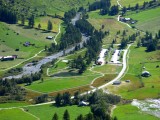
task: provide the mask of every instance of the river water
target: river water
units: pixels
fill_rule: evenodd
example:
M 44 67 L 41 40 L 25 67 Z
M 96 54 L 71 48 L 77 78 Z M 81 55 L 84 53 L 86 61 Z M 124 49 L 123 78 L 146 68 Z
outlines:
M 153 115 L 159 118 L 160 118 L 160 99 L 153 99 L 139 100 L 134 99 L 132 103 L 131 102 L 132 105 L 137 107 L 142 111 L 149 114 Z

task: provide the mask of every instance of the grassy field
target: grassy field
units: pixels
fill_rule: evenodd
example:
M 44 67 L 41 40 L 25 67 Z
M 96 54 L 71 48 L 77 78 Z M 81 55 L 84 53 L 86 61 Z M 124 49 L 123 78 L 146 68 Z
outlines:
M 144 31 L 148 31 L 153 33 L 157 33 L 160 28 L 160 23 L 159 25 L 160 21 L 160 14 L 159 10 L 160 12 L 160 7 L 156 8 L 148 10 L 147 10 L 137 13 L 126 16 L 129 17 L 135 20 L 139 20 L 138 21 L 134 26 L 139 29 Z
M 19 59 L 13 60 L 15 61 L 10 61 L 0 62 L 0 70 L 3 69 L 8 68 L 22 62 L 23 61 L 28 58 L 39 52 L 40 50 L 44 49 L 45 44 L 46 45 L 48 46 L 54 41 L 52 40 L 47 40 L 46 38 L 47 36 L 51 36 L 55 37 L 55 36 L 59 30 L 59 25 L 61 24 L 62 20 L 56 18 L 46 17 L 39 17 L 41 18 L 36 18 L 35 23 L 35 27 L 38 26 L 39 22 L 41 25 L 41 29 L 46 29 L 48 20 L 52 20 L 51 21 L 53 24 L 53 28 L 52 32 L 48 32 L 43 30 L 31 29 L 30 29 L 25 26 L 21 26 L 17 24 L 9 25 L 10 24 L 0 23 L 0 56 L 17 55 Z M 28 41 L 33 44 L 35 44 L 35 46 L 31 46 L 27 47 L 23 46 L 23 43 L 27 42 Z M 15 49 L 19 49 L 19 51 L 15 51 Z
M 104 64 L 106 65 L 96 67 L 92 70 L 106 74 L 118 74 L 122 68 L 122 66 L 114 65 Z
M 73 120 L 80 114 L 85 115 L 89 113 L 90 111 L 90 107 L 80 107 L 74 106 L 58 107 L 58 108 L 51 105 L 45 105 L 41 106 L 29 107 L 25 108 L 25 109 L 29 110 L 27 111 L 35 115 L 41 119 L 42 120 L 51 120 L 55 112 L 58 114 L 60 120 L 62 119 L 64 111 L 67 109 L 70 115 L 70 119 Z
M 26 120 L 36 120 L 36 117 L 34 117 L 31 115 L 27 113 L 26 113 L 20 109 L 9 109 L 7 110 L 0 110 L 0 120 L 23 120 L 21 119 Z
M 72 8 L 74 8 L 78 10 L 78 8 L 82 6 L 86 7 L 88 6 L 88 2 L 89 3 L 95 2 L 95 0 L 53 0 L 55 1 L 47 0 L 29 0 L 33 6 L 33 7 L 39 9 L 37 10 L 44 12 L 42 11 L 46 11 L 47 13 L 52 15 L 57 14 L 63 16 L 64 12 L 70 10 Z
M 36 17 L 35 19 L 34 28 L 38 28 L 39 23 L 41 26 L 40 30 L 41 29 L 42 30 L 47 30 L 48 21 L 50 20 L 52 24 L 53 28 L 51 31 L 55 33 L 58 32 L 59 26 L 59 24 L 63 23 L 61 22 L 63 21 L 57 18 L 54 18 L 46 16 L 41 16 L 43 17 Z M 22 28 L 27 28 L 28 24 L 28 23 L 27 19 L 25 22 L 25 26 L 22 26 Z M 18 24 L 21 24 L 21 21 L 18 21 Z M 43 33 L 45 33 L 45 31 L 40 31 Z
M 17 59 L 14 61 L 0 62 L 0 69 L 4 69 L 12 66 L 19 63 L 32 56 L 36 53 L 37 53 L 41 50 L 45 48 L 44 47 L 45 44 L 38 40 L 33 39 L 28 37 L 23 36 L 17 28 L 17 31 L 14 30 L 9 28 L 10 24 L 9 26 L 3 23 L 0 23 L 0 54 L 1 56 L 18 55 L 18 59 Z M 27 47 L 23 46 L 23 43 L 27 42 L 27 41 L 36 45 L 32 46 Z M 19 51 L 14 51 L 17 49 L 19 49 Z
M 14 102 L 4 103 L 0 103 L 0 108 L 4 108 L 13 107 L 24 106 L 29 105 L 27 103 L 23 102 L 16 102 L 12 101 Z
M 151 98 L 155 98 L 159 97 L 160 91 L 160 79 L 159 81 L 160 76 L 159 74 L 160 68 L 156 68 L 157 65 L 160 65 L 160 52 L 159 50 L 152 52 L 145 52 L 145 49 L 147 49 L 143 47 L 139 48 L 135 48 L 133 45 L 131 48 L 129 60 L 129 69 L 126 74 L 121 80 L 123 81 L 127 80 L 131 80 L 131 82 L 130 83 L 122 82 L 122 84 L 118 86 L 114 86 L 112 85 L 108 87 L 106 87 L 114 93 L 119 94 L 123 97 L 129 99 L 140 99 Z M 144 70 L 146 70 L 150 72 L 151 76 L 147 78 L 140 77 L 141 73 Z M 142 69 L 144 65 L 145 69 Z
M 120 42 L 122 38 L 122 34 L 123 30 L 126 30 L 127 31 L 127 35 L 130 35 L 134 33 L 134 31 L 124 24 L 121 23 L 117 21 L 117 20 L 116 16 L 112 17 L 105 15 L 107 16 L 103 16 L 99 15 L 100 14 L 96 11 L 92 11 L 94 12 L 89 12 L 89 17 L 88 21 L 95 27 L 95 29 L 99 30 L 100 29 L 103 31 L 108 31 L 110 32 L 109 36 L 106 36 L 103 40 L 103 45 L 105 45 L 112 42 L 113 39 L 116 39 L 117 42 L 115 43 L 120 43 Z M 117 36 L 117 32 L 120 30 L 121 33 L 118 35 Z M 102 25 L 104 25 L 104 27 L 102 30 Z
M 68 73 L 61 73 L 60 76 L 66 76 L 68 77 L 50 78 L 52 77 L 48 78 L 44 78 L 44 82 L 43 83 L 39 83 L 41 82 L 39 81 L 32 83 L 32 85 L 28 86 L 26 86 L 26 88 L 41 92 L 45 92 L 46 93 L 50 92 L 54 92 L 63 90 L 77 87 L 86 85 L 90 84 L 93 79 L 101 75 L 97 74 L 87 75 L 76 76 L 78 75 L 73 76 L 73 74 L 69 75 Z
M 57 64 L 52 67 L 49 68 L 49 75 L 51 75 L 57 72 L 64 71 L 62 70 L 67 69 L 68 66 L 66 62 L 63 62 L 63 60 L 60 60 Z
M 120 0 L 119 3 L 123 6 L 129 7 L 127 6 L 131 5 L 129 6 L 135 6 L 138 2 L 139 5 L 143 5 L 144 1 L 147 2 L 152 0 Z M 115 0 L 113 0 L 113 1 L 114 1 Z
M 112 116 L 112 117 L 116 116 L 118 119 L 119 120 L 157 120 L 160 118 L 157 118 L 148 114 L 142 113 L 137 107 L 127 104 L 129 105 L 120 105 L 116 107 L 118 108 L 114 109 Z

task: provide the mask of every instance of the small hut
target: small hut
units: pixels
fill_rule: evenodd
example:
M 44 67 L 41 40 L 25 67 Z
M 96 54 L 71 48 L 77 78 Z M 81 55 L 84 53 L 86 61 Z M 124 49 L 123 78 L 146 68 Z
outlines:
M 143 77 L 148 77 L 152 75 L 147 71 L 143 71 L 141 75 Z
M 120 85 L 121 83 L 121 81 L 115 81 L 114 80 L 113 85 Z

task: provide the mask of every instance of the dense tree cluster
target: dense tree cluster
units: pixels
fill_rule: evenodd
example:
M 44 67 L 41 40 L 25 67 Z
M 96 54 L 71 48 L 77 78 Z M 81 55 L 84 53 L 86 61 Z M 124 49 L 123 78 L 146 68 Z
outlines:
M 109 15 L 113 16 L 118 14 L 119 10 L 118 5 L 114 5 L 110 8 Z
M 146 32 L 145 36 L 141 39 L 142 45 L 146 47 L 147 47 L 147 51 L 149 52 L 154 51 L 158 48 L 158 44 L 160 41 L 160 31 L 159 29 L 158 33 L 155 34 L 155 37 L 153 37 L 152 33 Z
M 81 42 L 82 38 L 82 36 L 80 30 L 71 24 L 69 23 L 66 28 L 65 31 L 65 33 L 61 35 L 60 42 L 60 44 L 55 45 L 53 42 L 49 48 L 46 46 L 45 50 L 49 50 L 47 51 L 54 53 L 60 50 L 64 50 L 72 45 L 76 44 L 77 43 Z
M 17 85 L 18 84 L 26 83 L 26 85 L 30 85 L 33 81 L 36 81 L 41 79 L 41 73 L 39 72 L 40 73 L 36 73 L 26 76 L 22 76 L 22 78 L 15 78 L 17 79 L 12 78 L 11 81 L 15 81 Z M 8 80 L 6 79 L 8 78 L 4 79 L 2 80 Z
M 102 10 L 108 9 L 109 11 L 109 9 L 111 5 L 111 4 L 110 0 L 99 0 L 101 1 L 97 1 L 89 5 L 89 11 L 93 11 L 99 9 L 104 9 Z
M 89 6 L 89 11 L 93 11 L 99 9 L 100 9 L 100 14 L 103 15 L 110 14 L 108 15 L 114 16 L 112 15 L 117 15 L 119 11 L 118 5 L 115 5 L 111 6 L 111 4 L 110 0 L 99 0 L 101 1 L 97 1 L 93 3 L 90 5 Z
M 123 49 L 127 46 L 128 40 L 123 38 L 122 38 L 120 46 L 121 49 Z
M 11 24 L 15 24 L 17 21 L 17 16 L 15 12 L 14 11 L 10 11 L 10 9 L 5 8 L 1 8 L 0 6 L 0 21 L 1 21 Z
M 90 94 L 85 94 L 87 95 L 80 96 L 79 92 L 76 92 L 73 99 L 70 98 L 70 94 L 68 93 L 64 93 L 63 95 L 59 94 L 58 93 L 55 99 L 56 105 L 56 106 L 61 107 L 59 106 L 65 105 L 69 105 L 74 104 L 78 105 L 80 101 L 85 101 L 89 103 L 91 110 L 92 113 L 88 113 L 88 114 L 84 116 L 81 114 L 78 116 L 77 116 L 76 120 L 111 120 L 110 113 L 110 106 L 119 103 L 121 99 L 120 97 L 115 95 L 107 94 L 100 90 L 97 90 L 97 91 Z M 63 103 L 67 102 L 67 104 L 63 104 Z M 53 117 L 54 119 L 55 117 L 55 113 Z M 66 115 L 64 116 L 68 116 L 70 115 Z M 67 114 L 69 114 L 68 112 Z M 69 118 L 67 119 L 69 120 Z
M 34 15 L 31 15 L 28 20 L 28 26 L 32 28 L 33 28 L 35 23 L 34 19 Z
M 55 105 L 58 107 L 62 106 L 71 105 L 72 104 L 71 100 L 71 96 L 69 92 L 65 92 L 65 94 L 64 92 L 62 96 L 59 92 L 55 98 Z
M 88 36 L 89 35 L 91 36 L 87 38 L 89 39 L 85 42 L 87 43 L 84 43 L 84 46 L 87 47 L 87 51 L 85 55 L 86 63 L 88 65 L 90 64 L 92 60 L 95 60 L 101 48 L 102 39 L 104 38 L 105 34 L 101 31 L 95 30 L 93 26 L 86 20 L 84 19 L 80 19 L 82 20 L 78 20 L 76 23 L 76 27 L 80 29 L 80 31 Z
M 60 49 L 62 50 L 70 46 L 70 45 L 74 45 L 73 44 L 81 42 L 82 36 L 79 29 L 72 25 L 73 24 L 68 24 L 68 25 L 65 30 L 65 32 L 66 33 L 62 34 L 61 38 Z
M 135 6 L 131 7 L 130 4 L 128 7 L 124 6 L 122 10 L 122 14 L 124 14 L 128 11 L 127 10 L 135 11 L 149 9 L 154 8 L 160 6 L 160 1 L 158 0 L 152 0 L 148 2 L 146 2 L 144 1 L 143 5 L 139 5 L 138 2 Z
M 76 13 L 75 9 L 72 9 L 67 12 L 65 12 L 64 17 L 64 21 L 67 23 L 69 23 L 74 16 L 75 18 Z
M 140 36 L 140 32 L 132 33 L 134 34 L 127 36 L 129 37 L 125 39 L 124 36 L 126 36 L 127 32 L 126 34 L 126 30 L 124 30 L 122 34 L 123 37 L 121 41 L 120 48 L 123 49 L 126 47 L 128 43 L 131 43 L 135 41 L 138 36 Z
M 36 104 L 46 102 L 48 98 L 48 94 L 42 94 L 42 95 L 35 97 L 35 102 Z
M 0 0 L 0 9 L 2 9 L 6 11 L 2 13 L 4 14 L 3 17 L 8 18 L 10 18 L 4 21 L 5 22 L 9 23 L 14 24 L 19 20 L 23 21 L 22 23 L 32 15 L 30 14 L 34 14 L 34 16 L 38 16 L 36 15 L 41 14 L 41 10 L 36 8 L 34 7 L 36 6 L 31 5 L 31 2 L 24 0 Z M 1 19 L 1 15 L 0 17 Z M 24 25 L 23 23 L 22 25 Z
M 4 77 L 12 75 L 15 75 L 21 73 L 23 69 L 21 68 L 13 68 L 9 70 L 4 74 Z
M 87 97 L 88 99 L 89 104 L 90 102 L 91 112 L 94 114 L 92 115 L 91 114 L 90 113 L 90 117 L 94 120 L 111 120 L 110 115 L 110 106 L 116 104 L 120 102 L 121 98 L 118 96 L 104 93 L 102 90 L 97 90 L 97 91 L 91 94 Z M 81 120 L 85 120 L 87 119 L 83 119 Z M 94 116 L 92 118 L 91 116 L 92 116 Z
M 93 34 L 87 42 L 86 44 L 87 50 L 87 51 L 85 55 L 87 62 L 87 64 L 90 64 L 93 59 L 94 61 L 97 57 L 97 56 L 99 53 L 101 49 L 102 44 L 102 40 L 104 37 L 104 33 L 101 31 L 99 31 L 95 30 Z
M 22 76 L 22 78 L 18 79 L 16 79 L 17 84 L 27 83 L 25 84 L 29 85 L 32 84 L 33 81 L 36 81 L 41 79 L 41 73 L 34 73 L 36 74 L 32 74 L 29 76 Z
M 50 52 L 53 53 L 57 52 L 60 48 L 59 49 L 59 45 L 54 44 L 56 43 L 51 43 L 50 47 L 49 48 L 46 46 L 45 45 L 45 50 Z
M 9 100 L 20 100 L 18 101 L 24 100 L 25 90 L 19 86 L 17 86 L 17 84 L 15 80 L 9 80 L 5 79 L 7 80 L 0 80 L 0 102 L 7 102 Z
M 81 20 L 76 21 L 76 27 L 80 29 L 81 32 L 86 34 L 87 35 L 91 36 L 93 34 L 94 28 L 88 21 L 84 19 L 79 19 Z
M 81 55 L 80 54 L 77 58 L 71 61 L 70 60 L 69 66 L 72 68 L 74 68 L 78 69 L 80 74 L 84 72 L 87 68 L 86 63 L 84 57 L 83 59 Z

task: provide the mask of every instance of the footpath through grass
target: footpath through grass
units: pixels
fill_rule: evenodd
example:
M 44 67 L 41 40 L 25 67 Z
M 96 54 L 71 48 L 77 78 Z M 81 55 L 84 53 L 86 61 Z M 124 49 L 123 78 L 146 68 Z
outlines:
M 159 118 L 157 118 L 151 115 L 143 113 L 144 112 L 140 112 L 140 111 L 137 107 L 127 104 L 129 105 L 122 105 L 116 106 L 118 107 L 114 109 L 112 117 L 116 117 L 115 116 L 119 119 L 117 120 L 159 120 Z
M 28 110 L 28 112 L 29 112 L 39 117 L 40 119 L 41 120 L 51 120 L 55 112 L 56 112 L 60 120 L 62 120 L 63 116 L 65 110 L 67 109 L 70 115 L 70 120 L 75 120 L 76 117 L 81 114 L 84 115 L 88 114 L 90 111 L 90 107 L 80 107 L 73 105 L 74 106 L 58 107 L 58 108 L 51 105 L 44 105 L 40 106 L 30 107 L 24 108 Z

